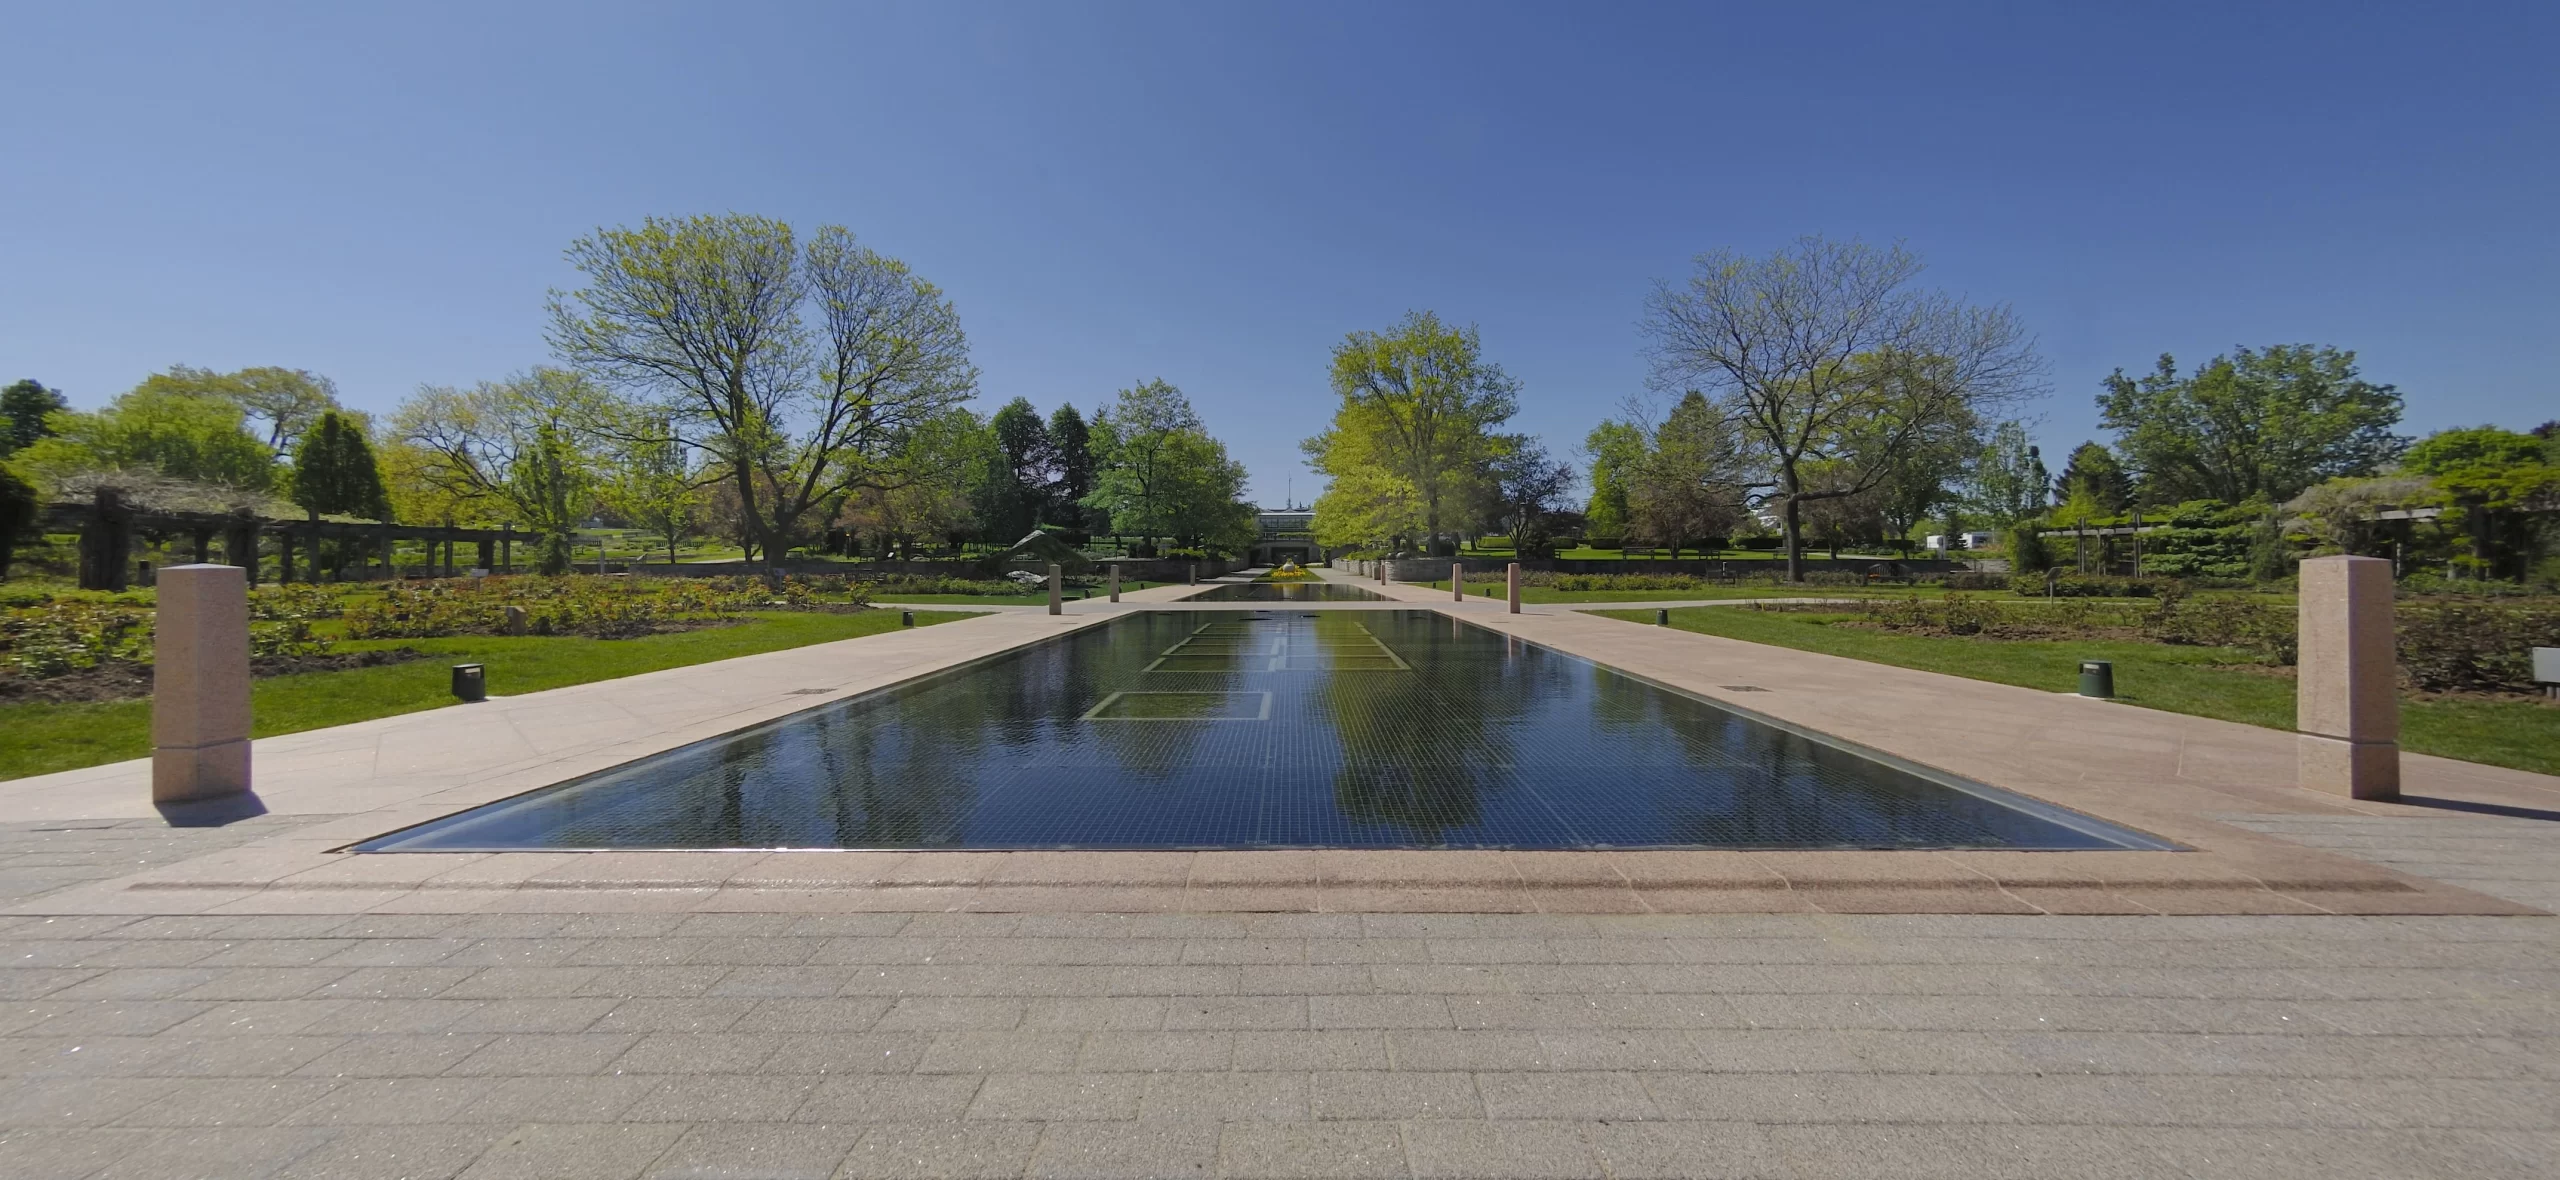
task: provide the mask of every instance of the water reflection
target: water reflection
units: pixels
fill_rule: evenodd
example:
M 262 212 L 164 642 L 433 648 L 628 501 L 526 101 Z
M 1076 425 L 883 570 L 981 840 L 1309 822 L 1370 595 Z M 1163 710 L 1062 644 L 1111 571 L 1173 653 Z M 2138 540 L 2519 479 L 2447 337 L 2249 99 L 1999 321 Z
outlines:
M 826 847 L 866 848 L 1641 847 L 2117 847 L 2088 824 L 2067 824 L 1968 794 L 1606 670 L 1425 611 L 1275 610 L 1142 613 L 961 672 L 762 726 L 387 837 L 366 849 Z

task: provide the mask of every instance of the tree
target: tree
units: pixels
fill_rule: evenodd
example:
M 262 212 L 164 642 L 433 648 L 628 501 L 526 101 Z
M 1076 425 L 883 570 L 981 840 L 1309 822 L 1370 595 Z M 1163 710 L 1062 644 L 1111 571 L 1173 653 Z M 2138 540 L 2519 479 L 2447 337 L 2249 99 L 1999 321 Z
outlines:
M 1573 466 L 1555 460 L 1540 440 L 1528 435 L 1502 436 L 1488 470 L 1490 502 L 1488 515 L 1494 524 L 1512 537 L 1515 554 L 1524 557 L 1547 557 L 1553 552 L 1553 535 L 1548 519 L 1559 507 L 1577 479 Z
M 360 427 L 340 412 L 323 411 L 296 448 L 291 483 L 291 498 L 315 520 L 324 515 L 344 515 L 386 522 L 393 517 L 389 496 L 369 443 Z
M 939 290 L 900 262 L 863 247 L 842 226 L 820 226 L 803 249 L 787 223 L 732 214 L 646 221 L 639 227 L 602 230 L 571 245 L 568 258 L 590 285 L 551 297 L 549 343 L 562 358 L 665 409 L 731 480 L 749 545 L 776 559 L 807 531 L 811 519 L 828 520 L 857 492 L 893 488 L 922 476 L 901 462 L 899 440 L 907 430 L 973 396 L 976 378 L 956 312 Z
M 587 510 L 589 493 L 601 479 L 603 464 L 616 448 L 674 444 L 672 437 L 651 440 L 647 427 L 671 418 L 636 415 L 583 375 L 564 369 L 539 367 L 505 382 L 483 382 L 471 388 L 424 387 L 401 405 L 392 422 L 399 441 L 415 453 L 395 468 L 428 490 L 465 505 L 484 520 L 522 523 L 542 537 L 559 537 L 561 549 Z
M 667 546 L 670 565 L 676 564 L 678 546 L 699 533 L 706 512 L 701 479 L 669 416 L 658 415 L 633 432 L 633 439 L 620 448 L 601 486 L 603 501 Z
M 1646 439 L 1643 430 L 1634 424 L 1606 419 L 1585 436 L 1584 451 L 1589 457 L 1592 492 L 1586 507 L 1585 535 L 1593 540 L 1622 541 L 1634 524 L 1628 486 L 1645 453 Z
M 0 580 L 6 579 L 11 562 L 15 543 L 34 526 L 41 505 L 36 488 L 5 466 L 0 466 Z
M 1672 390 L 1704 389 L 1717 393 L 1763 471 L 1754 484 L 1781 506 L 1789 579 L 1802 580 L 1802 506 L 1810 500 L 1858 495 L 1890 478 L 1902 453 L 1942 435 L 1969 431 L 1995 411 L 2038 392 L 2041 366 L 2023 329 L 2006 307 L 1974 307 L 1945 294 L 1912 289 L 1922 264 L 1906 250 L 1808 237 L 1763 259 L 1722 251 L 1700 255 L 1685 286 L 1657 285 L 1645 319 L 1656 386 Z M 1824 487 L 1808 482 L 1809 467 L 1819 464 L 1828 476 Z
M 2066 502 L 2083 495 L 2105 515 L 2121 514 L 2132 506 L 2134 495 L 2131 478 L 2110 450 L 2102 444 L 2092 441 L 2081 444 L 2069 455 L 2063 472 L 2054 482 L 2055 499 Z
M 1206 434 L 1199 418 L 1182 391 L 1159 377 L 1117 392 L 1116 401 L 1096 414 L 1091 431 L 1099 472 L 1085 504 L 1109 513 L 1114 534 L 1139 536 L 1149 543 L 1172 532 L 1173 504 L 1187 450 L 1178 440 Z
M 2439 501 L 2459 510 L 2471 552 L 2460 559 L 2482 577 L 2521 577 L 2532 543 L 2529 513 L 2560 509 L 2560 467 L 2548 463 L 2544 439 L 2494 426 L 2440 431 L 2408 449 L 2405 468 L 2430 479 L 2437 489 Z
M 1423 509 L 1422 528 L 1427 541 L 1435 545 L 1444 532 L 1444 505 L 1462 495 L 1461 482 L 1481 470 L 1491 431 L 1516 413 L 1518 384 L 1498 366 L 1483 359 L 1477 331 L 1446 326 L 1431 312 L 1413 312 L 1387 333 L 1353 332 L 1332 353 L 1332 384 L 1350 418 L 1337 414 L 1336 433 L 1348 424 L 1376 431 L 1372 453 L 1413 487 Z
M 277 465 L 265 445 L 246 431 L 244 411 L 231 400 L 188 395 L 153 389 L 146 383 L 96 412 L 58 411 L 46 417 L 53 436 L 40 438 L 13 456 L 25 471 L 55 482 L 77 473 L 148 470 L 182 481 L 264 492 L 276 483 Z
M 1044 423 L 1028 399 L 1016 398 L 994 413 L 987 423 L 994 452 L 980 497 L 980 514 L 990 537 L 1008 544 L 1020 540 L 1045 520 L 1052 485 L 1050 440 Z
M 1692 391 L 1680 399 L 1653 433 L 1652 440 L 1633 470 L 1628 492 L 1635 528 L 1649 540 L 1668 544 L 1676 554 L 1687 541 L 1730 535 L 1743 516 L 1743 497 L 1748 480 L 1742 473 L 1741 442 L 1728 419 L 1702 394 Z
M 1050 493 L 1051 506 L 1049 519 L 1068 525 L 1079 532 L 1092 532 L 1090 516 L 1080 502 L 1092 492 L 1096 475 L 1096 465 L 1090 429 L 1082 416 L 1072 404 L 1062 403 L 1052 414 L 1047 429 L 1053 477 Z
M 365 416 L 347 411 L 338 402 L 336 387 L 328 378 L 303 370 L 278 367 L 254 367 L 226 373 L 181 364 L 147 378 L 138 388 L 164 394 L 219 399 L 238 406 L 278 461 L 293 453 L 302 434 L 316 423 L 321 414 L 336 409 L 361 430 L 370 430 Z
M 1971 478 L 1972 502 L 1977 511 L 2004 528 L 2040 514 L 2047 507 L 2050 476 L 2041 459 L 2039 448 L 2030 443 L 2023 424 L 2013 420 L 1996 427 L 1976 458 Z
M 2118 370 L 2106 379 L 2097 401 L 2103 425 L 2117 433 L 2117 447 L 2138 474 L 2146 502 L 2171 503 L 2192 499 L 2287 501 L 2324 479 L 2375 474 L 2399 455 L 2409 440 L 2393 433 L 2403 408 L 2396 388 L 2360 379 L 2353 352 L 2315 345 L 2277 345 L 2261 351 L 2243 347 L 2204 363 L 2190 377 L 2180 378 L 2173 357 L 2163 354 L 2154 372 L 2136 380 Z
M 46 416 L 68 408 L 67 401 L 60 391 L 51 389 L 32 379 L 22 379 L 0 390 L 0 456 L 8 455 L 54 433 L 46 423 Z

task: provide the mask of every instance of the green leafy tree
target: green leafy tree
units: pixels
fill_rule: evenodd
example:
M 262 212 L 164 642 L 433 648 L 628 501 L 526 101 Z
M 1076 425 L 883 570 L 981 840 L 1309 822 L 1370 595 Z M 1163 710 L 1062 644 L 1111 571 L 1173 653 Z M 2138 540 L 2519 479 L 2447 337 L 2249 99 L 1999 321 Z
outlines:
M 639 227 L 601 230 L 571 245 L 567 257 L 588 285 L 551 297 L 549 340 L 557 355 L 668 413 L 729 481 L 744 541 L 773 559 L 863 491 L 891 489 L 927 475 L 905 465 L 901 441 L 909 430 L 972 397 L 977 379 L 955 309 L 941 291 L 901 263 L 862 246 L 841 226 L 821 226 L 803 246 L 788 223 L 732 214 L 646 221 Z
M 678 562 L 678 548 L 701 532 L 707 507 L 702 474 L 693 469 L 692 459 L 669 416 L 662 414 L 647 417 L 615 454 L 599 488 L 602 501 L 667 547 L 669 565 Z
M 291 486 L 292 499 L 315 519 L 323 515 L 341 515 L 384 521 L 392 519 L 390 497 L 373 452 L 360 426 L 338 411 L 324 411 L 295 449 Z
M 1803 580 L 1803 507 L 1808 501 L 1859 496 L 1889 481 L 1913 453 L 1967 437 L 1998 410 L 2041 392 L 2042 366 L 2024 329 L 2006 307 L 1982 307 L 1914 287 L 1923 267 L 1909 251 L 1808 237 L 1763 259 L 1723 250 L 1699 256 L 1685 285 L 1658 284 L 1644 320 L 1657 389 L 1716 393 L 1760 470 L 1754 481 L 1780 509 L 1790 580 Z
M 1182 440 L 1207 436 L 1196 411 L 1178 388 L 1158 378 L 1118 391 L 1114 402 L 1096 414 L 1091 432 L 1099 468 L 1094 489 L 1084 503 L 1109 514 L 1114 534 L 1138 536 L 1150 544 L 1157 538 L 1172 535 L 1181 466 L 1192 451 Z
M 2132 480 L 2112 451 L 2102 444 L 2089 440 L 2073 450 L 2067 460 L 2065 468 L 2054 484 L 2056 499 L 2067 501 L 2083 494 L 2105 515 L 2121 514 L 2131 507 L 2135 498 Z
M 2117 448 L 2139 475 L 2145 502 L 2166 504 L 2192 499 L 2286 501 L 2327 478 L 2374 475 L 2404 451 L 2408 441 L 2393 432 L 2402 414 L 2402 398 L 2393 386 L 2368 382 L 2359 377 L 2353 352 L 2325 346 L 2279 345 L 2260 350 L 2241 348 L 2201 364 L 2191 376 L 2180 377 L 2173 357 L 2163 354 L 2153 372 L 2136 380 L 2119 370 L 2107 378 L 2097 401 L 2103 425 L 2117 433 Z
M 2443 503 L 2459 512 L 2470 551 L 2459 560 L 2484 577 L 2521 577 L 2535 542 L 2535 516 L 2560 509 L 2560 467 L 2550 463 L 2545 440 L 2529 434 L 2486 426 L 2438 432 L 2413 446 L 2406 455 L 2405 469 L 2431 479 Z
M 54 433 L 46 421 L 48 415 L 67 409 L 68 403 L 60 391 L 51 389 L 32 379 L 22 379 L 0 390 L 0 456 L 8 455 Z
M 33 485 L 5 466 L 0 466 L 0 580 L 6 580 L 16 542 L 33 528 L 40 508 L 39 493 Z
M 1597 541 L 1621 543 L 1633 527 L 1633 513 L 1627 488 L 1644 454 L 1646 442 L 1642 428 L 1627 422 L 1606 419 L 1586 436 L 1583 449 L 1590 459 L 1590 479 L 1592 491 L 1585 510 L 1585 535 Z
M 272 455 L 280 458 L 293 453 L 303 433 L 314 426 L 323 412 L 339 411 L 360 427 L 370 428 L 364 416 L 346 411 L 339 402 L 333 381 L 305 370 L 276 367 L 253 367 L 227 373 L 179 364 L 146 379 L 139 388 L 153 392 L 223 400 L 239 406 Z
M 246 431 L 244 410 L 230 400 L 156 390 L 145 386 L 121 395 L 98 412 L 59 411 L 45 419 L 55 434 L 37 440 L 13 456 L 25 471 L 54 482 L 87 472 L 153 471 L 179 480 L 263 492 L 277 483 L 277 463 L 263 442 Z
M 1972 469 L 1970 502 L 1976 511 L 2004 528 L 2042 513 L 2048 504 L 2047 492 L 2051 478 L 2041 459 L 2039 448 L 2030 442 L 2023 423 L 2007 421 L 1996 427 L 1976 458 Z
M 541 367 L 504 382 L 483 382 L 471 388 L 423 387 L 399 407 L 392 425 L 409 454 L 396 469 L 427 491 L 468 507 L 462 510 L 485 521 L 522 524 L 544 538 L 558 536 L 564 552 L 570 535 L 589 510 L 593 490 L 606 481 L 606 467 L 621 448 L 675 444 L 672 432 L 652 438 L 652 424 L 675 424 L 672 415 L 637 411 L 576 371 Z
M 1743 470 L 1742 444 L 1728 419 L 1701 394 L 1693 391 L 1677 402 L 1653 433 L 1652 442 L 1634 468 L 1628 491 L 1635 529 L 1649 540 L 1669 545 L 1676 552 L 1688 541 L 1730 534 L 1743 517 L 1743 498 L 1749 481 Z
M 1432 312 L 1412 312 L 1388 332 L 1353 332 L 1332 353 L 1332 387 L 1341 400 L 1332 434 L 1354 429 L 1375 434 L 1362 449 L 1412 487 L 1421 504 L 1423 536 L 1435 546 L 1454 520 L 1443 518 L 1481 474 L 1492 452 L 1490 434 L 1517 411 L 1518 384 L 1497 365 L 1483 359 L 1478 332 L 1444 325 Z

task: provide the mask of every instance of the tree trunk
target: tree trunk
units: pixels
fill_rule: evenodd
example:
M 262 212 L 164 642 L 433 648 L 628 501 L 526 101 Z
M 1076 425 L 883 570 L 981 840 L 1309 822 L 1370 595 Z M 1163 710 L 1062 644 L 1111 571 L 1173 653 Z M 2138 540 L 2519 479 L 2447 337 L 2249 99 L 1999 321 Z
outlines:
M 1785 501 L 1782 523 L 1786 556 L 1786 577 L 1789 582 L 1801 583 L 1804 579 L 1800 511 L 1800 501 L 1791 490 Z

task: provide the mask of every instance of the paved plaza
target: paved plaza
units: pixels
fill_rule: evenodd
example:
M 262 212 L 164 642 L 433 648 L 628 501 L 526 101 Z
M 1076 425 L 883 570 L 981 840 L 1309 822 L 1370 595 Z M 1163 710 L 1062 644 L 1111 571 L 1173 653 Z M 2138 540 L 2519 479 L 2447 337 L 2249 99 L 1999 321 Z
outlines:
M 1748 683 L 1744 707 L 2169 836 L 2196 852 L 1988 854 L 677 853 L 348 856 L 346 841 L 1109 617 L 1107 603 L 970 621 L 259 742 L 263 814 L 160 817 L 130 765 L 0 784 L 0 1177 L 1368 1177 L 2526 1177 L 2560 1173 L 2560 884 L 2560 779 L 2410 757 L 2411 801 L 2351 802 L 2286 787 L 2287 735 L 1593 619 L 1439 603 L 1478 622 L 1707 695 Z

